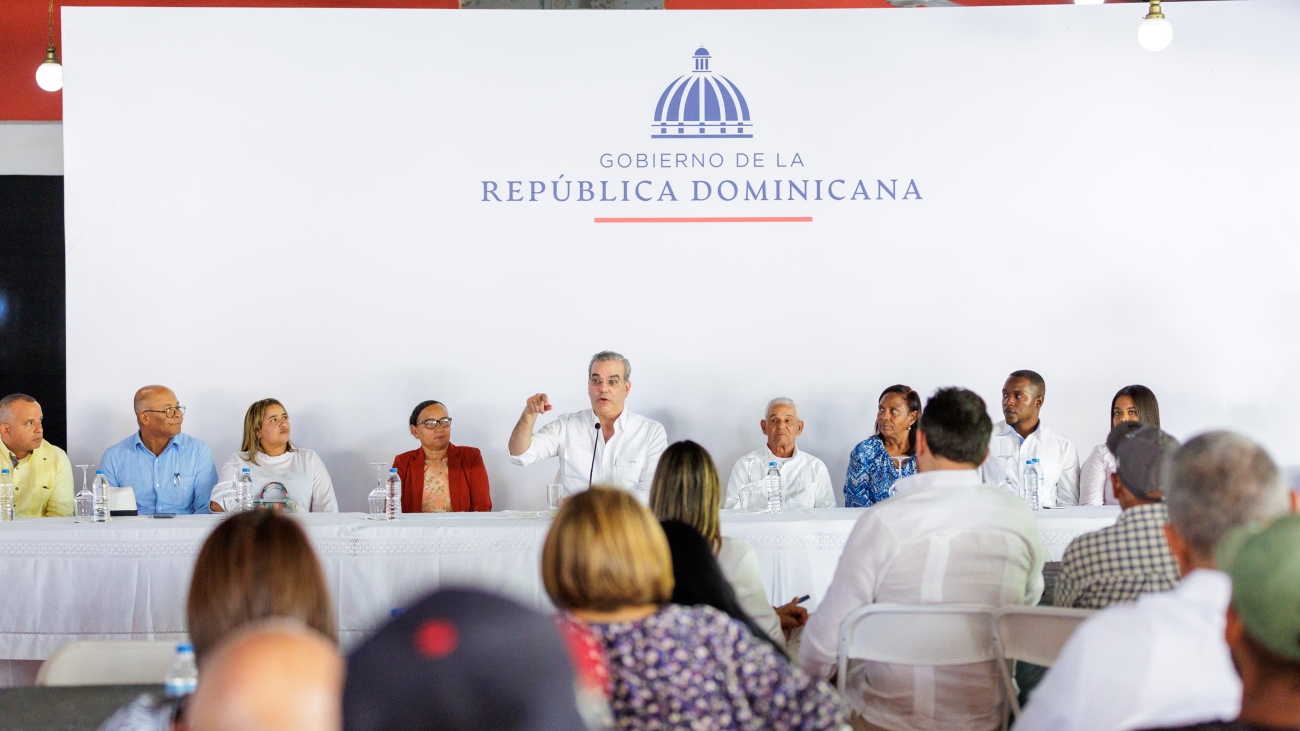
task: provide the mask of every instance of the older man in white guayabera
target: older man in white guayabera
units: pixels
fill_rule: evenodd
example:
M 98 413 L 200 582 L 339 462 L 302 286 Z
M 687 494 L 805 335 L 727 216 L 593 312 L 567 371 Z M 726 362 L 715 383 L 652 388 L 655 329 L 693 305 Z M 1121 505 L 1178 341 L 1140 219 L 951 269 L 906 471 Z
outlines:
M 836 503 L 834 492 L 827 468 L 819 458 L 797 449 L 795 440 L 803 433 L 804 423 L 799 417 L 797 405 L 791 398 L 778 397 L 768 403 L 760 428 L 767 440 L 766 445 L 743 456 L 735 463 L 729 477 L 724 503 L 725 508 L 742 508 L 742 490 L 746 484 L 762 482 L 772 462 L 777 464 L 782 479 L 782 503 L 784 508 L 812 508 L 835 507 Z
M 536 418 L 553 408 L 546 393 L 538 393 L 529 398 L 509 440 L 510 462 L 523 467 L 556 456 L 560 462 L 558 481 L 562 486 L 561 495 L 566 496 L 584 491 L 594 484 L 615 486 L 634 493 L 643 503 L 647 503 L 658 459 L 667 447 L 666 434 L 662 424 L 629 411 L 623 406 L 631 388 L 631 366 L 627 358 L 613 351 L 603 351 L 593 356 L 588 366 L 588 392 L 591 408 L 565 414 L 533 433 Z

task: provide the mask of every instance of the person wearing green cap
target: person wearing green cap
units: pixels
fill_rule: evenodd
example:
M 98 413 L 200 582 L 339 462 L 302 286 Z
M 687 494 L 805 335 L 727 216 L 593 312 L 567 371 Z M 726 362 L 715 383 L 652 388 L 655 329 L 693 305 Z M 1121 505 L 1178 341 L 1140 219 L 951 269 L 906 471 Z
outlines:
M 1218 721 L 1180 727 L 1186 731 L 1294 731 L 1300 728 L 1300 516 L 1291 515 L 1279 519 L 1262 529 L 1256 526 L 1239 528 L 1222 541 L 1216 552 L 1217 563 L 1231 578 L 1233 586 L 1231 603 L 1227 611 L 1225 636 L 1243 686 L 1240 715 L 1233 721 Z
M 1276 464 L 1264 449 L 1243 435 L 1213 431 L 1191 439 L 1167 460 L 1160 483 L 1170 519 L 1164 532 L 1182 578 L 1176 589 L 1144 595 L 1134 604 L 1116 605 L 1099 612 L 1076 630 L 1031 696 L 1016 724 L 1015 731 L 1130 731 L 1236 718 L 1241 710 L 1241 687 L 1225 637 L 1225 617 L 1232 595 L 1232 579 L 1218 568 L 1216 549 L 1234 529 L 1279 518 L 1291 509 L 1291 499 Z

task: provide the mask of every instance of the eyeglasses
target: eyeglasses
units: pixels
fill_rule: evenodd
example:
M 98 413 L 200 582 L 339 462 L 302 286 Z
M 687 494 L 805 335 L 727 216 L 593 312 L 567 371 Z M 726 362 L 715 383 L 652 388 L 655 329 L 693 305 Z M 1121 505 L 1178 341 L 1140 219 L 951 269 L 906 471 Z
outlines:
M 447 430 L 452 424 L 452 417 L 444 417 L 440 419 L 431 419 L 420 422 L 418 422 L 419 425 L 431 430 L 440 427 Z
M 617 388 L 625 382 L 621 379 L 616 377 L 612 378 L 607 381 L 594 376 L 589 379 L 590 385 L 599 388 L 606 384 L 607 384 L 612 388 Z
M 172 418 L 179 414 L 183 415 L 188 408 L 182 405 L 172 407 L 162 410 L 142 410 L 143 413 L 164 413 L 168 418 Z

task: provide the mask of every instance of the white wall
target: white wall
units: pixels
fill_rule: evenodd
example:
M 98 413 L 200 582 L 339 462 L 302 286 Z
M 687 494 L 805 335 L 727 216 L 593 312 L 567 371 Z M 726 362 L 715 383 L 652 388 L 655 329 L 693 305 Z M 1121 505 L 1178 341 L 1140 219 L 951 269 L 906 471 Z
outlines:
M 554 463 L 521 470 L 505 463 L 505 443 L 526 396 L 543 389 L 561 411 L 584 408 L 586 358 L 603 347 L 624 351 L 636 367 L 630 407 L 664 422 L 670 438 L 702 441 L 724 469 L 758 442 L 762 404 L 777 394 L 798 399 L 808 426 L 800 446 L 824 458 L 839 481 L 852 445 L 870 433 L 876 394 L 899 381 L 927 394 L 940 385 L 968 385 L 995 405 L 1006 372 L 1033 367 L 1049 381 L 1044 419 L 1087 451 L 1104 437 L 1110 395 L 1126 383 L 1145 383 L 1159 394 L 1165 427 L 1183 439 L 1207 428 L 1237 428 L 1263 441 L 1282 462 L 1299 462 L 1296 317 L 1296 95 L 1281 92 L 1300 78 L 1300 10 L 1293 2 L 1176 3 L 1168 12 L 1177 38 L 1156 55 L 1137 46 L 1138 8 L 1128 5 L 860 11 L 581 13 L 65 8 L 69 439 L 73 461 L 92 460 L 133 428 L 129 399 L 140 384 L 168 383 L 191 408 L 185 428 L 210 442 L 220 461 L 235 448 L 247 403 L 271 395 L 287 403 L 297 442 L 323 453 L 346 509 L 361 509 L 374 462 L 415 446 L 404 425 L 411 406 L 427 397 L 449 402 L 456 443 L 483 447 L 498 508 L 539 508 Z M 656 100 L 701 42 L 749 100 L 755 124 L 753 140 L 653 141 L 648 132 Z M 691 180 L 856 179 L 916 180 L 922 200 L 690 202 Z M 554 181 L 670 181 L 679 202 L 482 202 L 482 180 Z M 723 169 L 624 171 L 600 167 L 600 153 L 723 152 Z M 594 224 L 605 216 L 813 216 L 812 224 Z M 735 152 L 765 152 L 764 171 L 734 169 Z M 775 157 L 798 153 L 804 167 L 777 169 Z
M 0 121 L 0 175 L 63 175 L 62 122 Z

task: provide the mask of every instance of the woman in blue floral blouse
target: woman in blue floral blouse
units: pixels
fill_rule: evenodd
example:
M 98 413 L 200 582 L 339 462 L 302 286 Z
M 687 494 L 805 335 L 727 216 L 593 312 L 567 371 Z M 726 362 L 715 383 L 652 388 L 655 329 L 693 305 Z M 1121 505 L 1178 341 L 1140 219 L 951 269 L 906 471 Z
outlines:
M 916 473 L 916 430 L 921 408 L 920 398 L 916 391 L 905 385 L 898 384 L 885 389 L 879 399 L 875 425 L 876 433 L 856 446 L 851 454 L 844 491 L 846 507 L 869 507 L 890 496 L 896 479 Z
M 833 687 L 793 666 L 773 643 L 758 638 L 748 626 L 708 605 L 686 606 L 669 603 L 675 582 L 667 538 L 652 514 L 629 493 L 615 488 L 595 487 L 567 498 L 547 535 L 542 554 L 542 577 L 547 592 L 556 607 L 587 626 L 603 646 L 608 659 L 610 707 L 618 730 L 703 729 L 746 731 L 839 729 L 847 711 Z

